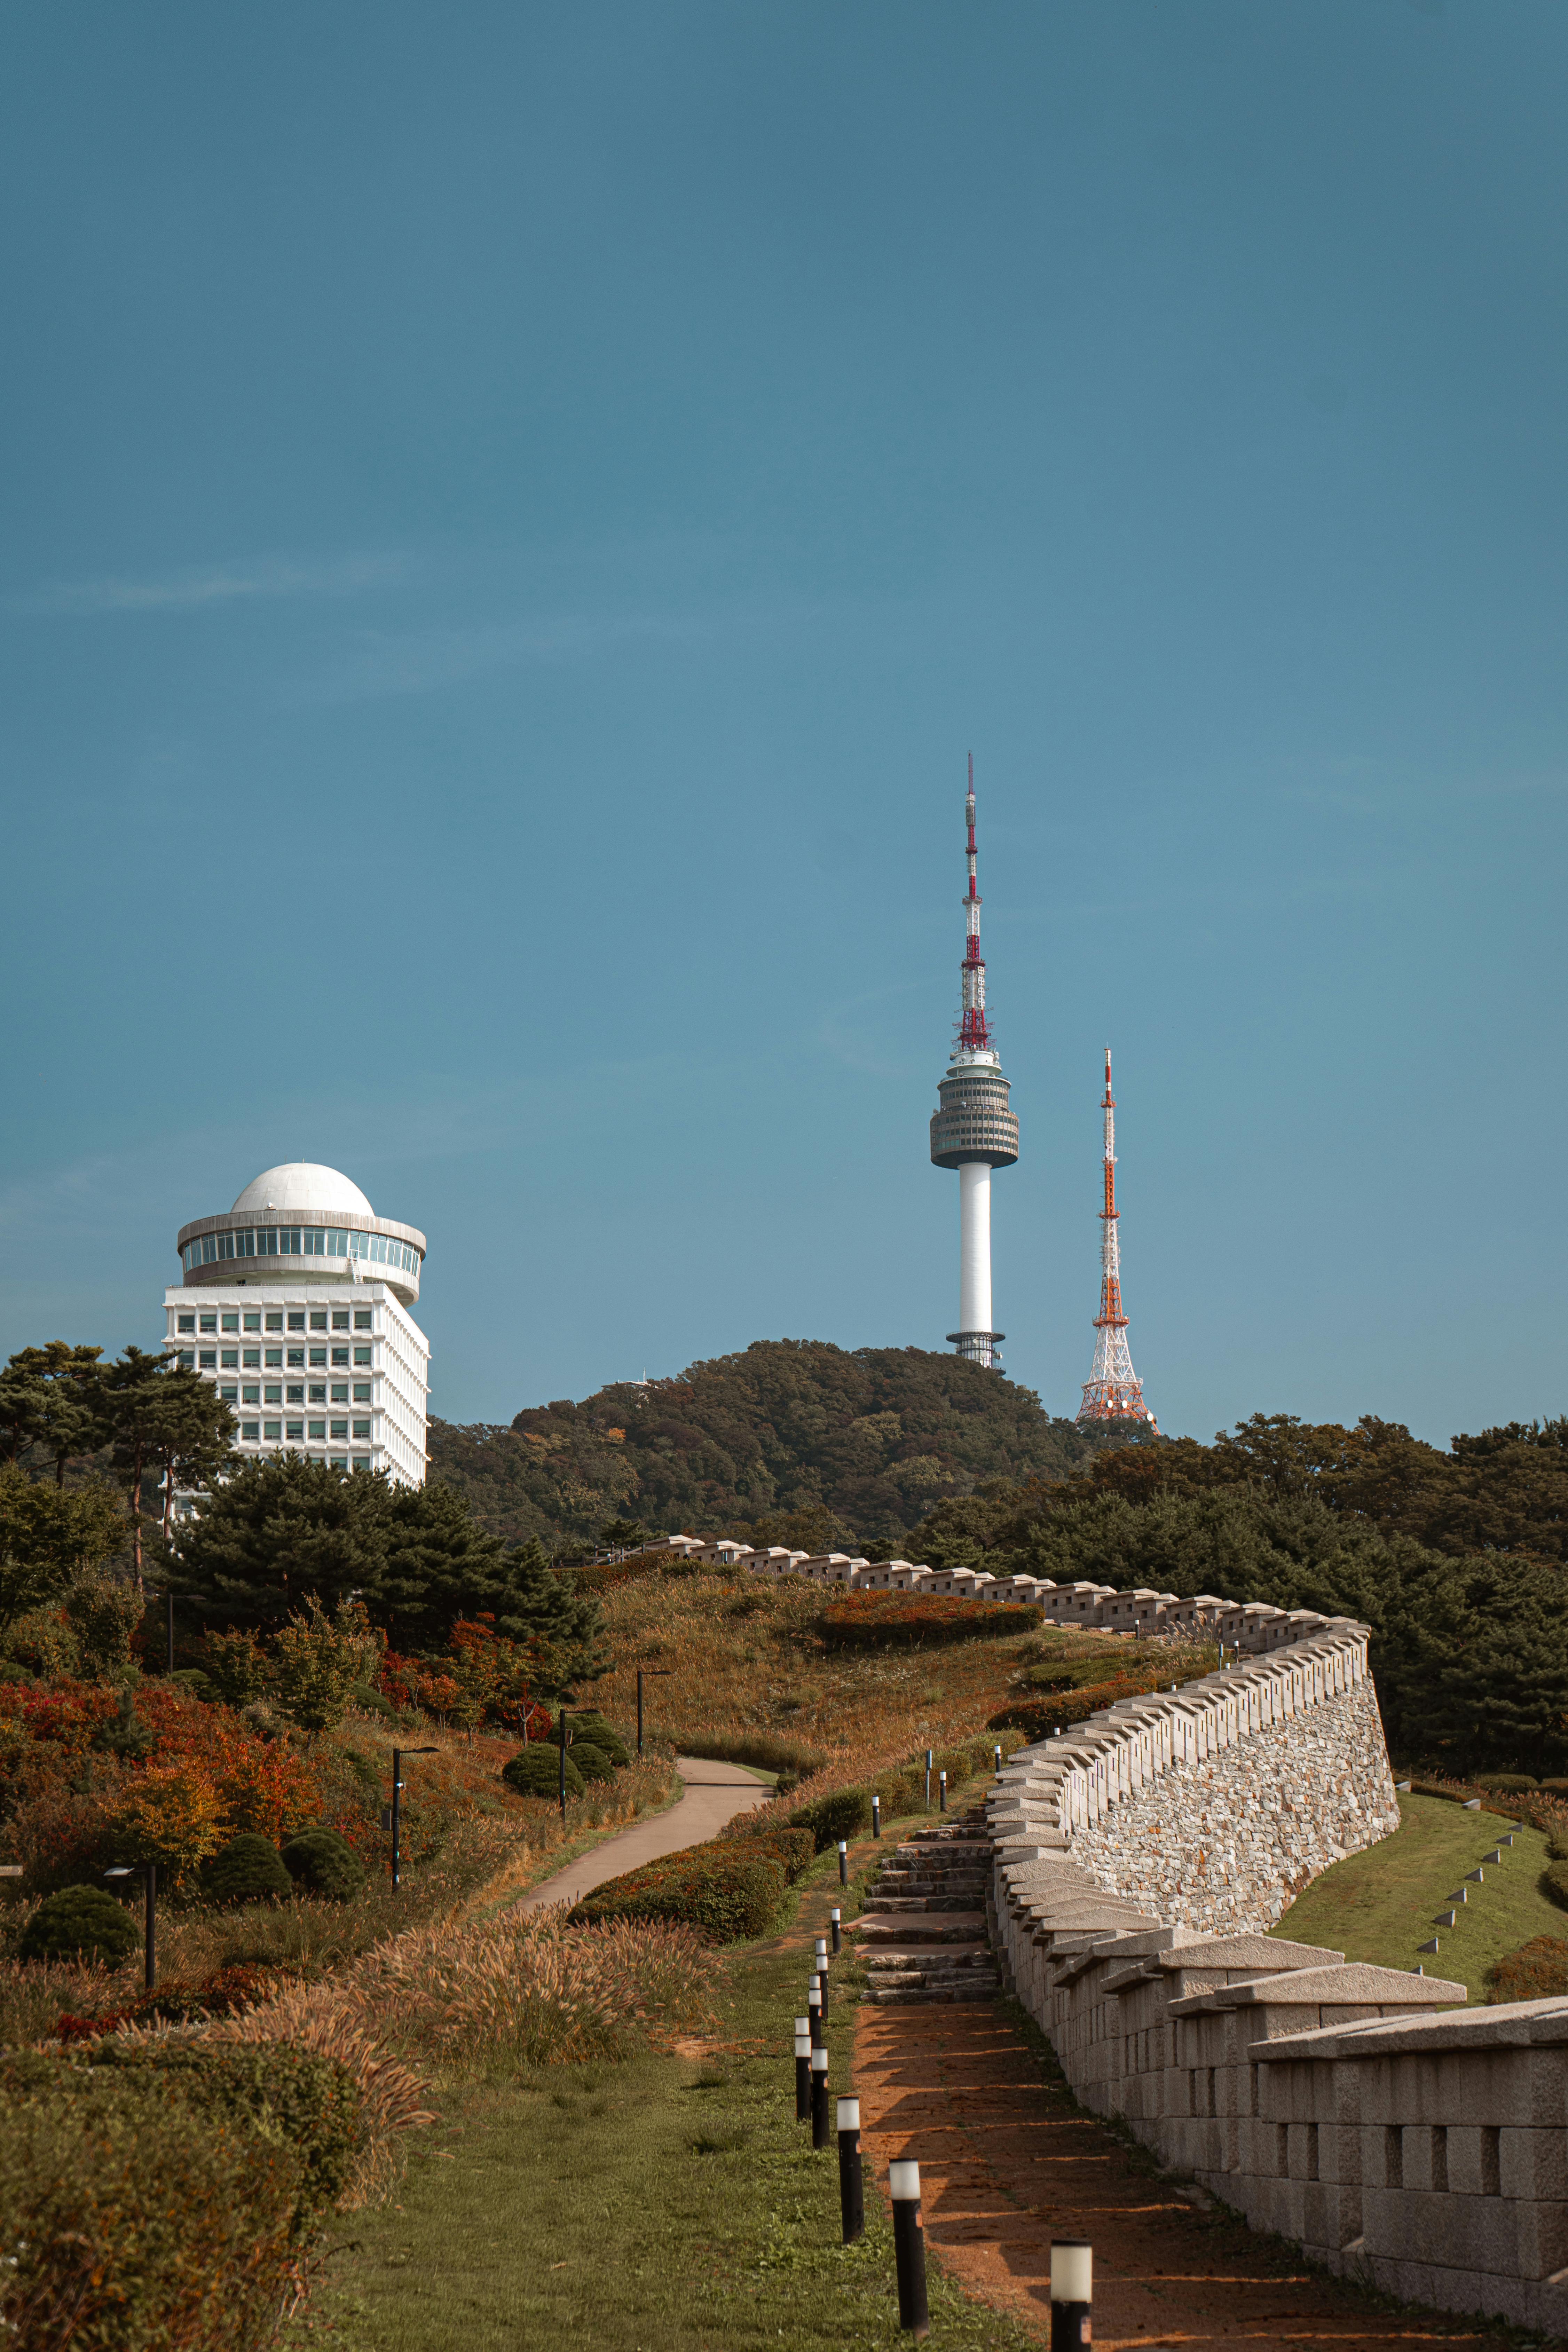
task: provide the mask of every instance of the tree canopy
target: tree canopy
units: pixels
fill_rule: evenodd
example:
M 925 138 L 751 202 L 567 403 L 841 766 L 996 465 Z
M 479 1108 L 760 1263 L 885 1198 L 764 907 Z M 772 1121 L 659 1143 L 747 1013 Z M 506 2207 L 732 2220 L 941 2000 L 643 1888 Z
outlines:
M 565 1399 L 520 1412 L 510 1426 L 429 1424 L 432 1462 L 492 1531 L 515 1539 L 534 1536 L 555 1556 L 591 1548 L 609 1522 L 634 1521 L 656 1530 L 735 1534 L 757 1542 L 808 1539 L 814 1548 L 906 1549 L 910 1533 L 942 1496 L 968 1496 L 987 1480 L 1060 1479 L 1091 1457 L 1106 1438 L 1047 1414 L 1035 1392 L 951 1353 L 911 1349 L 844 1350 L 825 1342 L 760 1340 L 740 1353 L 696 1363 L 674 1380 L 611 1384 L 579 1402 Z

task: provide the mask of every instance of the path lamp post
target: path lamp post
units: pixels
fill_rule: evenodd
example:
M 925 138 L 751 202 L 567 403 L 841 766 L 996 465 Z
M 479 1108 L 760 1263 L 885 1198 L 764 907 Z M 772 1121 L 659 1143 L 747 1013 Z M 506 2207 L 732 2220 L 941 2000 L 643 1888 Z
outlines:
M 855 2097 L 840 2097 L 837 2103 L 837 2120 L 843 2243 L 849 2244 L 863 2237 L 865 2224 L 862 2164 L 859 2141 L 860 2126 L 859 2101 Z
M 811 2072 L 811 2118 L 813 2148 L 816 2151 L 826 2149 L 830 2142 L 828 2083 L 828 2052 L 824 2047 L 812 2050 L 810 2061 Z
M 563 1825 L 565 1822 L 567 1802 L 566 1772 L 566 1753 L 569 1738 L 567 1727 L 568 1708 L 563 1704 L 559 1708 L 556 1727 L 556 1736 L 558 1743 L 558 1801 Z
M 889 2164 L 889 2188 L 893 2209 L 895 2251 L 900 2326 L 921 2339 L 930 2335 L 919 2166 L 917 2161 L 905 2159 Z
M 812 2044 L 810 2017 L 797 2017 L 795 2021 L 795 2112 L 797 2123 L 808 2120 L 810 2112 L 810 2062 Z
M 641 1759 L 644 1752 L 644 1685 L 646 1678 L 656 1678 L 673 1675 L 673 1669 L 647 1669 L 639 1667 L 637 1671 L 637 1753 Z
M 834 1906 L 830 1913 L 830 1925 L 833 1954 L 837 1955 L 841 1951 L 842 1924 L 842 1914 L 840 1906 Z
M 879 1794 L 872 1794 L 872 1832 L 874 1839 L 879 1839 L 881 1835 L 880 1799 Z
M 395 1893 L 400 1889 L 401 1851 L 401 1792 L 404 1786 L 401 1769 L 403 1756 L 439 1752 L 432 1744 L 416 1748 L 393 1748 L 393 1788 L 389 1823 L 392 1838 L 392 1885 Z
M 837 1843 L 838 1873 L 839 1882 L 843 1886 L 848 1884 L 847 1860 L 847 1841 L 840 1840 Z
M 1051 2304 L 1050 2352 L 1079 2352 L 1091 2342 L 1092 2271 L 1092 2246 L 1088 2241 L 1057 2240 L 1052 2242 L 1050 2284 Z
M 946 1771 L 942 1770 L 939 1775 L 939 1805 L 942 1811 L 945 1812 L 947 1806 L 947 1788 L 948 1777 Z
M 140 1866 L 144 1875 L 144 1988 L 149 1993 L 154 1990 L 156 1981 L 156 1941 L 155 1918 L 156 1865 L 148 1863 Z M 103 1874 L 116 1881 L 135 1875 L 135 1865 L 121 1865 L 109 1867 Z
M 929 1748 L 924 1751 L 924 1809 L 929 1812 L 931 1806 L 931 1780 L 934 1759 L 934 1751 Z

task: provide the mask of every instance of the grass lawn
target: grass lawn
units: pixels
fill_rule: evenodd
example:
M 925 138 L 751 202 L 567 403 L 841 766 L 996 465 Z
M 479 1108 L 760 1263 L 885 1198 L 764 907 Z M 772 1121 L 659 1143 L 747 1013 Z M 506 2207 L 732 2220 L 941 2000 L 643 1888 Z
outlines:
M 1471 2001 L 1485 2001 L 1485 1973 L 1497 1959 L 1538 1935 L 1568 1938 L 1568 1915 L 1540 1893 L 1538 1882 L 1546 1861 L 1546 1839 L 1541 1832 L 1521 1826 L 1500 1864 L 1486 1868 L 1484 1883 L 1468 1886 L 1469 1899 L 1452 1929 L 1436 1927 L 1433 1919 L 1507 1829 L 1498 1815 L 1470 1811 L 1445 1799 L 1404 1794 L 1399 1830 L 1380 1843 L 1335 1864 L 1307 1888 L 1272 1930 L 1276 1936 L 1343 1950 L 1348 1958 L 1408 1970 L 1422 1963 L 1427 1973 L 1467 1983 Z M 1440 1947 L 1436 1956 L 1416 1948 L 1435 1935 Z
M 841 2247 L 836 2151 L 812 2154 L 808 2129 L 794 2121 L 793 2017 L 803 2010 L 808 1947 L 799 1935 L 824 1930 L 830 1904 L 858 1910 L 858 1885 L 842 1896 L 833 1853 L 820 1857 L 798 1888 L 789 1942 L 775 1937 L 733 1951 L 721 2026 L 707 2048 L 447 2087 L 444 2118 L 390 2204 L 342 2219 L 309 2330 L 290 2339 L 360 2352 L 511 2352 L 530 2344 L 591 2345 L 606 2352 L 729 2352 L 734 2347 L 883 2347 L 909 2341 L 899 2332 L 890 2223 L 868 2179 L 867 2238 L 854 2249 Z M 1023 2352 L 1037 2340 L 945 2282 L 931 2265 L 933 2335 L 941 2345 Z M 859 1973 L 847 1950 L 839 1961 L 828 2021 L 832 2089 L 845 2093 Z M 853 1856 L 862 1873 L 878 1850 L 868 1841 Z

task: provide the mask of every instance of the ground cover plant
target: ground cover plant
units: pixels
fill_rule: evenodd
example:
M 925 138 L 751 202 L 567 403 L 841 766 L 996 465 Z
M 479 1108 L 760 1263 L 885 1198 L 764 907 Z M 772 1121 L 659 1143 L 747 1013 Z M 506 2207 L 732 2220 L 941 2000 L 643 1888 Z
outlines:
M 1499 1864 L 1486 1867 L 1483 1882 L 1468 1885 L 1469 1902 L 1458 1909 L 1454 1928 L 1435 1926 L 1435 1916 L 1497 1843 L 1500 1818 L 1436 1796 L 1400 1796 L 1401 1827 L 1382 1842 L 1331 1866 L 1300 1894 L 1270 1932 L 1288 1939 L 1342 1950 L 1349 1958 L 1405 1970 L 1422 1965 L 1428 1973 L 1465 1983 L 1471 2002 L 1487 1998 L 1489 1970 L 1536 1937 L 1562 1937 L 1564 1918 L 1540 1889 L 1550 1844 L 1545 1833 L 1523 1825 Z M 1418 1948 L 1435 1937 L 1439 1948 L 1436 1955 Z

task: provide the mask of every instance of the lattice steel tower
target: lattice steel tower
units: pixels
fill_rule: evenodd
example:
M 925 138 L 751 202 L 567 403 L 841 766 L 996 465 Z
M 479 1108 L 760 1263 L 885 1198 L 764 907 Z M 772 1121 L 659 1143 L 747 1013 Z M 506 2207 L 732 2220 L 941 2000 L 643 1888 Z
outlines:
M 1001 1369 L 997 1348 L 1005 1334 L 993 1328 L 990 1211 L 991 1170 L 1015 1162 L 1018 1156 L 1018 1120 L 1009 1107 L 1010 1084 L 1004 1076 L 992 1039 L 985 1005 L 985 967 L 980 952 L 980 901 L 976 878 L 975 803 L 971 754 L 966 807 L 967 845 L 966 946 L 962 968 L 961 1018 L 947 1073 L 939 1085 L 940 1107 L 931 1119 L 931 1158 L 937 1166 L 959 1171 L 961 1223 L 960 1329 L 946 1336 L 961 1355 L 993 1369 Z
M 1132 1366 L 1126 1335 L 1128 1319 L 1122 1308 L 1118 1242 L 1119 1213 L 1115 1200 L 1114 1099 L 1111 1089 L 1111 1055 L 1108 1045 L 1105 1057 L 1104 1129 L 1104 1195 L 1100 1310 L 1095 1320 L 1098 1336 L 1089 1381 L 1085 1384 L 1078 1422 L 1137 1422 L 1158 1433 L 1154 1416 L 1145 1404 L 1142 1391 Z

